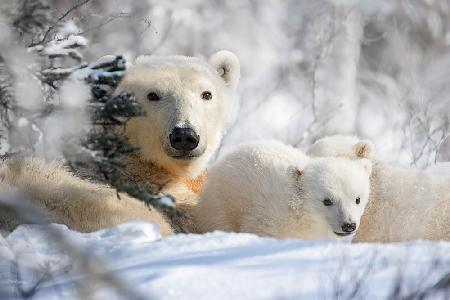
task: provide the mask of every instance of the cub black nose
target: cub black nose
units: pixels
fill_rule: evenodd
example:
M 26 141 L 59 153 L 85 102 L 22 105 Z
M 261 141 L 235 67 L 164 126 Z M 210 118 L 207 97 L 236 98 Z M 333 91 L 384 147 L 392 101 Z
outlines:
M 183 128 L 175 127 L 172 131 L 172 132 L 169 136 L 170 143 L 173 148 L 177 150 L 190 151 L 194 149 L 198 146 L 200 138 L 192 128 Z
M 356 223 L 344 223 L 342 226 L 342 230 L 347 233 L 350 233 L 356 230 Z

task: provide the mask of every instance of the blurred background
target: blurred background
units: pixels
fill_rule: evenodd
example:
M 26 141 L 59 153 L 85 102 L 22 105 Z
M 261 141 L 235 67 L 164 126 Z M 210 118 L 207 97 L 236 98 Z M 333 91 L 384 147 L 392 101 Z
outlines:
M 392 162 L 423 167 L 450 159 L 450 47 L 450 0 L 308 1 L 202 0 L 144 1 L 119 0 L 101 1 L 92 0 L 72 11 L 64 21 L 67 27 L 73 26 L 78 34 L 90 41 L 83 54 L 88 62 L 106 54 L 122 54 L 131 62 L 139 54 L 181 54 L 207 57 L 217 50 L 228 49 L 236 53 L 241 62 L 242 75 L 233 115 L 219 155 L 242 141 L 259 138 L 275 138 L 300 147 L 306 147 L 319 137 L 334 133 L 353 134 L 374 141 L 380 158 Z M 50 0 L 49 4 L 57 17 L 75 5 L 73 0 Z

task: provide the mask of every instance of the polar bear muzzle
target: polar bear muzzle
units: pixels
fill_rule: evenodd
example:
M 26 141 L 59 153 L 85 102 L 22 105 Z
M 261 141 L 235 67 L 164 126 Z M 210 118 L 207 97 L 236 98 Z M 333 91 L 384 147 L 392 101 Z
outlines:
M 170 134 L 169 137 L 171 147 L 179 151 L 188 152 L 194 150 L 198 145 L 200 140 L 200 136 L 191 128 L 187 128 L 175 127 Z
M 174 126 L 169 132 L 164 148 L 166 155 L 172 158 L 179 160 L 192 160 L 197 158 L 203 155 L 207 148 L 205 144 L 201 143 L 201 133 L 192 126 L 188 124 L 181 125 L 183 126 L 178 125 Z
M 342 232 L 337 232 L 335 231 L 334 233 L 339 236 L 347 236 L 352 234 L 356 231 L 357 227 L 356 223 L 354 222 L 350 222 L 352 223 L 344 223 L 341 228 L 342 228 Z

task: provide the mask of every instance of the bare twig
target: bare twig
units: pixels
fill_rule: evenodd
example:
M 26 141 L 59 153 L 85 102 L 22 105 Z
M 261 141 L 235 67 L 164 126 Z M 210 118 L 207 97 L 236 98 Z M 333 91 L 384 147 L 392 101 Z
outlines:
M 45 43 L 47 38 L 49 35 L 60 23 L 62 21 L 71 13 L 75 10 L 86 4 L 92 0 L 84 0 L 79 2 L 73 6 L 64 13 L 57 19 L 55 23 L 50 26 L 49 27 L 45 32 L 41 40 L 37 42 L 33 43 L 32 43 L 28 46 L 31 47 Z
M 120 13 L 110 15 L 106 18 L 107 19 L 100 22 L 100 23 L 94 26 L 88 28 L 77 33 L 79 35 L 83 35 L 87 33 L 98 29 L 118 19 L 124 18 L 128 18 L 134 16 L 130 13 L 122 12 L 118 12 Z
M 155 53 L 166 41 L 169 37 L 174 25 L 172 19 L 173 11 L 172 13 L 168 18 L 170 21 L 164 32 L 158 42 L 151 50 L 146 53 L 146 55 L 151 55 Z M 150 27 L 151 23 L 148 23 L 151 21 L 146 20 L 148 21 L 147 26 L 147 28 L 140 34 L 142 34 Z

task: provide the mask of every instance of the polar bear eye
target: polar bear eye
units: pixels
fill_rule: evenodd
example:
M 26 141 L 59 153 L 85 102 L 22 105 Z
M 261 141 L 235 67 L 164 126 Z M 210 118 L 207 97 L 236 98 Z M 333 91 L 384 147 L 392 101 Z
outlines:
M 357 197 L 356 200 L 356 204 L 360 204 L 360 197 Z
M 323 202 L 324 205 L 327 206 L 332 206 L 333 204 L 333 202 L 329 199 L 325 199 Z
M 151 92 L 147 94 L 147 99 L 150 101 L 159 101 L 160 99 L 159 95 L 158 94 L 154 92 Z
M 212 93 L 209 91 L 206 91 L 202 92 L 201 96 L 203 100 L 211 100 L 212 98 Z

